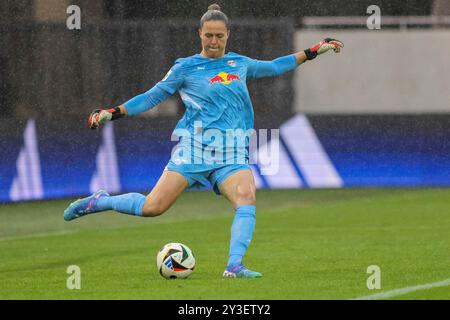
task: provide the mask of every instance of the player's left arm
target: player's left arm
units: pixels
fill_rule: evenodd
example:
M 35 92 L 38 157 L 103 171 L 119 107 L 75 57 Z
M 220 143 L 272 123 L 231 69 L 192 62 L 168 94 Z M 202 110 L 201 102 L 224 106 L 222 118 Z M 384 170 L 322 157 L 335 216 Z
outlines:
M 338 40 L 330 38 L 326 38 L 315 45 L 302 51 L 289 55 L 277 58 L 271 61 L 250 60 L 247 70 L 247 79 L 279 76 L 287 72 L 295 69 L 299 65 L 308 60 L 311 60 L 315 58 L 319 55 L 331 50 L 338 53 L 343 46 L 344 46 L 342 42 Z

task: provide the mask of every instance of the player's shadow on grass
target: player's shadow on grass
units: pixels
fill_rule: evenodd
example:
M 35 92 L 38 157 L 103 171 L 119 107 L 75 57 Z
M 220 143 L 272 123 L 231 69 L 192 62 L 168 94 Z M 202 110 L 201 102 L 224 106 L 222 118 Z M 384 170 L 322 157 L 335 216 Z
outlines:
M 65 259 L 61 261 L 54 261 L 42 264 L 39 264 L 28 267 L 15 268 L 5 269 L 0 269 L 0 273 L 17 272 L 35 271 L 40 270 L 66 268 L 71 265 L 80 265 L 86 262 L 91 262 L 100 258 L 115 257 L 122 254 L 124 255 L 128 255 L 133 252 L 130 248 L 126 250 L 116 250 L 108 252 L 102 251 L 102 253 L 98 253 L 94 255 L 88 256 L 82 256 L 70 259 Z M 34 259 L 31 256 L 30 259 Z

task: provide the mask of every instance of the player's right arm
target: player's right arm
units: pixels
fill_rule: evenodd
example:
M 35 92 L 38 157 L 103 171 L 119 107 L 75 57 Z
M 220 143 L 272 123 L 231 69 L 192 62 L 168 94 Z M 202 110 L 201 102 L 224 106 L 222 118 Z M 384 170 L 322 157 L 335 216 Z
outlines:
M 180 63 L 176 63 L 169 71 L 164 78 L 148 91 L 134 97 L 118 107 L 107 109 L 96 109 L 89 115 L 88 124 L 91 129 L 97 129 L 102 122 L 115 120 L 127 116 L 134 116 L 149 110 L 168 98 L 176 92 L 180 88 L 183 83 L 183 77 L 181 65 Z
M 315 58 L 319 55 L 331 50 L 338 53 L 343 46 L 344 46 L 342 42 L 338 40 L 330 38 L 326 38 L 313 46 L 305 50 L 289 55 L 277 58 L 271 61 L 263 61 L 251 59 L 248 60 L 247 73 L 247 79 L 279 76 L 287 72 L 295 69 L 299 65 L 308 60 L 311 60 Z

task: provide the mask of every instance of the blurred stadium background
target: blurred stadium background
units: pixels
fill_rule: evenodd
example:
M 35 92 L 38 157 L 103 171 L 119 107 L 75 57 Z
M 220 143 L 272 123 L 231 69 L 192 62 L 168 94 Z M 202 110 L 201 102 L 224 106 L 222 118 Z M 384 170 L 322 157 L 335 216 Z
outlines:
M 346 44 L 342 55 L 329 55 L 303 65 L 294 72 L 281 77 L 250 82 L 249 86 L 255 110 L 256 128 L 281 128 L 280 168 L 276 176 L 262 176 L 258 166 L 253 167 L 259 188 L 412 187 L 450 186 L 450 66 L 448 57 L 450 38 L 450 3 L 444 0 L 310 1 L 217 1 L 232 20 L 232 33 L 228 49 L 258 59 L 271 59 L 306 48 L 327 35 L 340 39 Z M 101 187 L 113 193 L 135 191 L 148 192 L 157 180 L 169 157 L 172 146 L 169 136 L 184 108 L 179 97 L 175 96 L 137 119 L 116 122 L 99 132 L 90 131 L 86 124 L 87 115 L 94 108 L 115 106 L 150 88 L 163 77 L 176 58 L 197 53 L 200 49 L 196 30 L 199 19 L 211 1 L 140 1 L 112 0 L 108 1 L 23 0 L 1 2 L 0 45 L 0 148 L 3 152 L 0 168 L 0 198 L 2 202 L 81 196 Z M 76 3 L 81 9 L 81 30 L 70 30 L 66 27 L 67 7 Z M 368 5 L 377 4 L 381 10 L 381 30 L 369 30 L 366 25 Z

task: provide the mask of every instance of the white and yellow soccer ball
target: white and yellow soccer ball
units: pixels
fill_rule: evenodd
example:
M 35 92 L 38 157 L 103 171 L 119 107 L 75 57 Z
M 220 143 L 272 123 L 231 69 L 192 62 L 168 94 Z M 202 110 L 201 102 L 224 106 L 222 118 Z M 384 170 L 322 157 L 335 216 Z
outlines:
M 168 243 L 158 252 L 157 257 L 157 268 L 159 272 L 164 278 L 168 279 L 187 278 L 193 272 L 195 265 L 195 258 L 190 248 L 182 243 Z

